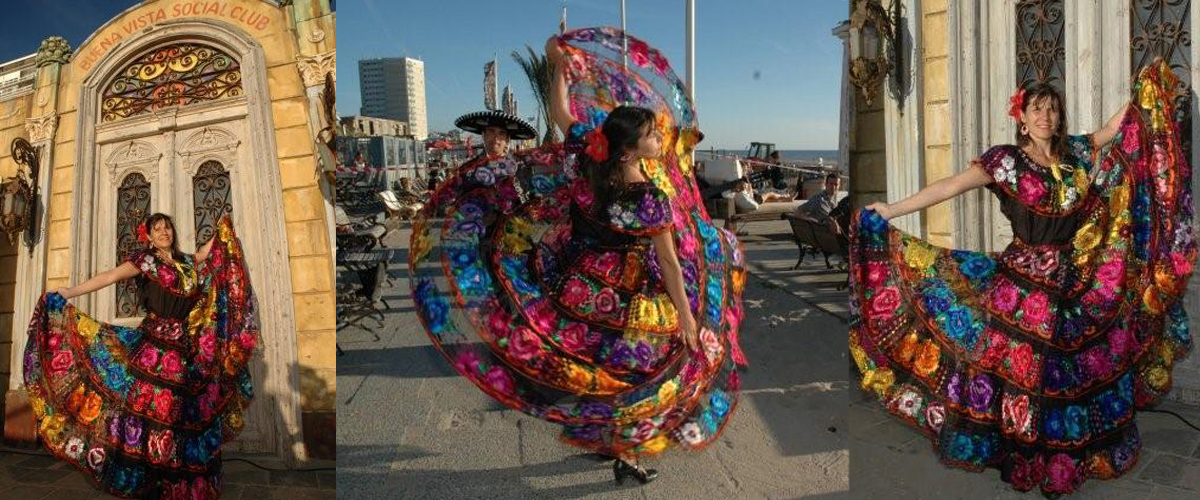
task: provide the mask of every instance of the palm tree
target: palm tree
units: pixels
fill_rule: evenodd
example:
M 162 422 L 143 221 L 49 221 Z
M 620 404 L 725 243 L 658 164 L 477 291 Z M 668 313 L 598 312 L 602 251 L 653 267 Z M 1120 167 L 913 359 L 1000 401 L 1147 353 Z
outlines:
M 554 73 L 553 65 L 545 56 L 535 53 L 530 46 L 526 45 L 528 53 L 528 58 L 524 57 L 517 51 L 512 51 L 512 57 L 525 73 L 529 81 L 546 129 L 542 140 L 542 144 L 557 142 L 557 136 L 550 115 L 549 107 L 551 84 Z

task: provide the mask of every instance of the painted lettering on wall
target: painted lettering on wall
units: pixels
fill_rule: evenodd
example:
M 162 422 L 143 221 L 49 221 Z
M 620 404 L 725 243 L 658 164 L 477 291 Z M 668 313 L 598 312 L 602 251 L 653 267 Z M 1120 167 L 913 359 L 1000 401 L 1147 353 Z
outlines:
M 268 15 L 251 9 L 242 5 L 234 5 L 227 1 L 196 0 L 194 1 L 183 1 L 126 18 L 116 25 L 110 27 L 107 31 L 97 34 L 90 44 L 86 53 L 76 54 L 76 61 L 81 69 L 86 72 L 105 54 L 124 39 L 136 35 L 139 31 L 169 19 L 196 17 L 218 18 L 232 21 L 242 26 L 258 32 L 265 31 L 271 23 Z

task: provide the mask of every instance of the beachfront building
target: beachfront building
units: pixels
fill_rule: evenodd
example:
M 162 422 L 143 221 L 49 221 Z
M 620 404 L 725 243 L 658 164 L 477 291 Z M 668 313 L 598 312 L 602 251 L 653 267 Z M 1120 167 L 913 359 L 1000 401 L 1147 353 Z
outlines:
M 855 208 L 877 201 L 898 201 L 916 192 L 923 186 L 969 167 L 969 162 L 990 145 L 1013 143 L 1017 126 L 1008 115 L 1009 99 L 1019 84 L 1034 81 L 1047 82 L 1065 92 L 1069 133 L 1092 132 L 1128 101 L 1133 72 L 1159 55 L 1166 58 L 1188 89 L 1200 76 L 1191 61 L 1196 60 L 1200 45 L 1190 44 L 1190 33 L 1200 30 L 1200 4 L 1194 2 L 1050 0 L 1004 0 L 988 2 L 948 2 L 944 0 L 899 0 L 899 20 L 888 4 L 885 9 L 897 29 L 897 54 L 888 54 L 896 71 L 874 90 L 875 99 L 868 105 L 859 87 L 849 84 L 851 61 L 847 55 L 844 72 L 842 130 L 848 157 Z M 992 194 L 978 190 L 897 220 L 896 225 L 941 246 L 980 250 L 1000 250 L 1011 240 L 1010 230 Z M 1200 406 L 1200 355 L 1176 364 L 1173 399 Z M 1193 276 L 1186 301 L 1194 332 L 1200 319 L 1200 280 Z M 1199 131 L 1189 116 L 1196 103 L 1186 103 L 1187 116 L 1181 117 L 1185 134 L 1193 145 Z M 834 35 L 843 38 L 848 55 L 853 42 L 849 25 L 834 28 Z M 851 0 L 848 13 L 853 14 L 861 2 L 878 0 Z M 1192 164 L 1199 164 L 1196 149 L 1192 147 Z M 1193 191 L 1200 176 L 1193 176 Z
M 257 297 L 262 346 L 251 361 L 256 397 L 246 416 L 246 428 L 228 450 L 268 454 L 292 462 L 312 457 L 335 458 L 335 314 L 332 192 L 318 161 L 331 112 L 323 98 L 335 69 L 335 19 L 328 0 L 301 2 L 266 0 L 151 0 L 135 4 L 102 25 L 76 48 L 57 36 L 27 48 L 37 53 L 0 65 L 0 178 L 19 172 L 9 146 L 19 137 L 33 146 L 40 168 L 31 182 L 38 189 L 32 238 L 23 232 L 0 238 L 0 380 L 8 385 L 2 415 L 6 441 L 33 440 L 32 417 L 21 376 L 27 327 L 35 304 L 44 291 L 77 284 L 120 263 L 136 244 L 135 225 L 153 211 L 174 216 L 182 249 L 188 251 L 211 236 L 217 217 L 228 210 L 241 239 Z M 129 286 L 117 285 L 71 300 L 101 320 L 127 326 L 138 324 L 142 313 Z
M 383 58 L 367 59 L 358 61 L 361 101 L 360 114 L 366 116 L 391 119 L 408 123 L 411 128 L 411 134 L 419 140 L 425 140 L 428 135 L 425 92 L 424 65 L 423 61 L 406 57 L 400 58 Z

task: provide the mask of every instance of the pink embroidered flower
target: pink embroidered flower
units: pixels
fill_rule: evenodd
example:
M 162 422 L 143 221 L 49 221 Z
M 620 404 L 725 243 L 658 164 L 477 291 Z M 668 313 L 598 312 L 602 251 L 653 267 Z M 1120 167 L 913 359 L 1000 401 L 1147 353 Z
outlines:
M 1011 282 L 1005 281 L 993 289 L 991 296 L 991 303 L 994 310 L 1007 314 L 1011 314 L 1015 308 L 1020 297 L 1020 292 Z
M 581 207 L 586 208 L 590 207 L 593 203 L 594 195 L 589 185 L 585 179 L 581 178 L 574 181 L 572 185 L 572 195 L 574 199 Z
M 685 259 L 691 259 L 695 258 L 698 246 L 695 237 L 691 231 L 686 231 L 681 238 L 680 253 Z
M 475 374 L 479 373 L 480 360 L 477 353 L 473 350 L 467 349 L 465 350 L 459 351 L 456 357 L 455 364 L 459 371 L 469 376 Z
M 1179 252 L 1172 252 L 1170 255 L 1171 260 L 1174 271 L 1177 276 L 1185 276 L 1191 273 L 1192 269 L 1192 263 L 1183 255 Z
M 1024 173 L 1019 176 L 1017 197 L 1024 205 L 1034 205 L 1038 204 L 1047 192 L 1047 190 L 1042 180 L 1033 174 L 1029 173 Z
M 1107 377 L 1113 367 L 1108 351 L 1102 346 L 1095 346 L 1081 355 L 1079 360 L 1092 379 L 1101 379 Z
M 900 297 L 898 289 L 893 286 L 888 286 L 879 291 L 880 292 L 871 299 L 871 313 L 872 319 L 892 317 L 900 303 Z
M 588 328 L 586 324 L 578 322 L 572 322 L 560 331 L 561 343 L 565 349 L 572 352 L 579 353 L 589 348 L 589 343 L 587 338 L 588 332 Z
M 96 446 L 88 451 L 87 460 L 89 466 L 94 470 L 99 471 L 104 462 L 106 457 L 106 453 L 104 449 Z
M 154 396 L 154 416 L 161 421 L 169 421 L 172 412 L 173 402 L 172 394 L 170 390 L 163 390 Z
M 257 341 L 255 334 L 257 332 L 245 331 L 237 333 L 236 337 L 240 346 L 245 350 L 249 352 L 255 348 Z
M 1046 490 L 1053 493 L 1069 493 L 1073 491 L 1079 475 L 1078 467 L 1070 456 L 1064 453 L 1058 453 L 1051 458 L 1047 467 L 1047 477 Z
M 1031 418 L 1029 410 L 1029 399 L 1028 395 L 1022 394 L 1014 397 L 1010 395 L 1006 394 L 1002 403 L 1002 414 L 1003 418 L 1002 427 L 1005 434 L 1016 435 L 1021 435 L 1025 434 L 1030 430 L 1031 424 Z
M 541 343 L 535 334 L 529 329 L 525 327 L 519 327 L 508 337 L 508 352 L 515 358 L 523 361 L 527 361 L 538 355 L 540 351 Z
M 528 306 L 525 311 L 531 322 L 533 327 L 540 331 L 547 332 L 553 329 L 556 317 L 553 308 L 548 300 L 542 300 Z
M 1125 263 L 1123 259 L 1116 258 L 1106 262 L 1100 266 L 1096 274 L 1097 280 L 1107 289 L 1114 290 L 1122 284 L 1125 273 Z
M 926 413 L 926 419 L 928 427 L 935 432 L 940 432 L 940 430 L 944 421 L 945 409 L 941 403 L 931 403 L 927 406 Z
M 162 357 L 162 367 L 165 372 L 171 375 L 176 375 L 182 372 L 183 366 L 180 355 L 174 351 L 167 351 Z
M 877 262 L 869 262 L 867 265 L 867 283 L 869 287 L 876 288 L 883 286 L 888 277 L 887 267 L 883 263 Z
M 139 364 L 144 368 L 148 370 L 153 370 L 157 365 L 159 358 L 159 353 L 156 347 L 148 345 L 141 351 L 139 358 Z
M 161 265 L 158 269 L 157 273 L 162 285 L 169 288 L 175 284 L 176 279 L 174 271 L 165 265 Z
M 1134 339 L 1130 330 L 1126 328 L 1117 328 L 1110 330 L 1108 338 L 1110 355 L 1116 358 L 1120 359 L 1133 350 Z
M 590 289 L 585 282 L 575 276 L 568 280 L 563 289 L 563 294 L 561 299 L 564 304 L 570 307 L 577 307 L 586 302 L 590 294 Z
M 618 307 L 618 297 L 616 293 L 612 288 L 607 287 L 603 289 L 595 296 L 594 301 L 595 309 L 602 314 L 612 314 Z
M 1014 453 L 1010 455 L 1012 462 L 1010 481 L 1014 488 L 1020 491 L 1028 491 L 1043 482 L 1045 474 L 1045 461 L 1043 456 L 1037 454 L 1036 458 L 1027 459 L 1018 453 Z
M 202 356 L 206 360 L 210 360 L 214 357 L 217 344 L 215 332 L 208 330 L 200 338 L 200 348 Z
M 1034 363 L 1032 348 L 1030 344 L 1022 342 L 1014 348 L 1009 350 L 1009 375 L 1026 387 L 1031 387 L 1036 382 L 1038 375 L 1038 370 L 1033 369 L 1033 361 Z
M 638 427 L 630 438 L 630 442 L 639 443 L 644 442 L 652 438 L 656 434 L 658 427 L 653 419 L 646 419 L 639 422 Z
M 601 273 L 606 274 L 611 273 L 620 263 L 620 255 L 615 252 L 605 252 L 596 259 L 595 269 Z
M 1037 256 L 1033 263 L 1032 268 L 1036 276 L 1049 277 L 1058 267 L 1058 252 L 1050 250 Z
M 51 334 L 47 342 L 48 348 L 52 351 L 57 350 L 61 343 L 62 339 L 62 335 L 56 332 Z
M 979 360 L 980 368 L 991 370 L 999 366 L 1007 354 L 1008 346 L 1008 339 L 1001 333 L 989 327 L 986 331 L 988 342 L 982 357 Z
M 51 373 L 56 376 L 60 375 L 68 371 L 72 366 L 74 361 L 73 352 L 68 349 L 64 349 L 55 352 L 50 362 Z
M 507 372 L 502 368 L 498 366 L 494 366 L 484 375 L 484 380 L 497 391 L 503 394 L 509 395 L 513 394 L 515 387 L 511 378 Z
M 212 500 L 212 490 L 204 479 L 203 477 L 196 477 L 193 481 L 191 489 L 191 500 Z
M 702 327 L 700 330 L 700 339 L 704 349 L 707 358 L 710 363 L 714 362 L 718 359 L 722 352 L 722 348 L 716 334 L 710 329 L 706 327 Z
M 1045 324 L 1049 316 L 1049 300 L 1046 294 L 1041 291 L 1034 291 L 1027 296 L 1022 304 L 1022 308 L 1023 316 L 1022 321 L 1023 325 L 1032 328 L 1040 328 Z
M 644 42 L 636 40 L 630 40 L 629 47 L 629 52 L 630 60 L 639 66 L 644 67 L 650 63 L 649 54 L 649 46 Z
M 169 429 L 160 432 L 152 432 L 148 439 L 148 447 L 152 463 L 163 463 L 169 460 L 174 450 L 173 432 Z

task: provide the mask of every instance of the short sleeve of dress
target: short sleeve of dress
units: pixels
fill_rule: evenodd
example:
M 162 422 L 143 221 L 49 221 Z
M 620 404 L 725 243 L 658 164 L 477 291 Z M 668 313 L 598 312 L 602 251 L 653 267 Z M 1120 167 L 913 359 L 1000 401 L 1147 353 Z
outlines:
M 993 184 L 988 186 L 994 188 L 998 187 L 1013 191 L 1016 187 L 1016 169 L 1017 147 L 1012 145 L 1000 145 L 991 147 L 982 154 L 976 161 L 992 179 Z
M 1081 135 L 1069 135 L 1066 140 L 1067 146 L 1067 150 L 1075 159 L 1075 163 L 1084 167 L 1087 171 L 1091 171 L 1092 167 L 1093 155 L 1092 138 L 1090 134 L 1085 134 Z
M 641 236 L 648 236 L 668 230 L 672 223 L 672 218 L 669 199 L 663 191 L 647 183 L 633 186 L 619 196 L 609 205 L 606 216 L 608 225 L 618 232 Z
M 150 255 L 149 250 L 141 249 L 132 252 L 127 256 L 124 262 L 130 263 L 140 271 L 143 271 L 142 267 L 145 262 L 148 256 L 150 259 L 151 263 L 153 259 Z

